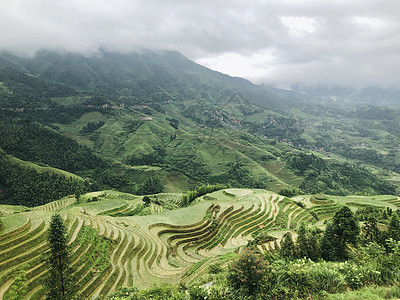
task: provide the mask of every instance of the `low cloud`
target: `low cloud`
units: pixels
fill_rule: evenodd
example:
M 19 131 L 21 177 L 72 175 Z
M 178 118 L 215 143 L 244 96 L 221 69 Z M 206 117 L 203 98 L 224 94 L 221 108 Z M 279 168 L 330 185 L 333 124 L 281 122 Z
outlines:
M 225 0 L 208 1 L 198 0 L 149 0 L 145 1 L 133 0 L 67 0 L 2 0 L 0 4 L 0 48 L 31 56 L 40 48 L 60 49 L 91 54 L 102 48 L 113 51 L 130 52 L 140 49 L 167 50 L 177 50 L 192 59 L 209 67 L 232 75 L 245 77 L 257 83 L 271 83 L 280 86 L 289 86 L 293 84 L 309 85 L 323 83 L 359 86 L 374 85 L 392 86 L 398 84 L 400 77 L 400 20 L 396 14 L 400 9 L 400 2 L 391 0 L 345 1 L 334 0 L 330 1 L 306 0 L 302 1 L 278 0 L 265 1 Z

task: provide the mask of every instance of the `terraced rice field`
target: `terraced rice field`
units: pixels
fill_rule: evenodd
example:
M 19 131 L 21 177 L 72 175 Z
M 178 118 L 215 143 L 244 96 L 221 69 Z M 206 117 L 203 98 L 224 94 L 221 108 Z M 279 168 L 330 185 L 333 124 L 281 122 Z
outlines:
M 162 206 L 152 203 L 150 207 L 151 215 L 143 216 L 122 216 L 132 211 L 140 202 L 140 197 L 111 191 L 88 194 L 85 198 L 100 197 L 100 201 L 87 203 L 76 203 L 75 198 L 67 198 L 25 211 L 19 209 L 13 214 L 9 207 L 3 207 L 7 212 L 7 216 L 3 217 L 6 227 L 0 234 L 0 299 L 7 299 L 8 292 L 14 283 L 15 272 L 22 270 L 26 275 L 27 292 L 23 299 L 43 299 L 45 294 L 42 284 L 47 272 L 46 266 L 43 261 L 43 256 L 48 250 L 46 239 L 48 225 L 52 214 L 56 211 L 62 215 L 68 230 L 71 264 L 76 279 L 74 291 L 84 297 L 94 297 L 111 293 L 120 287 L 129 286 L 143 288 L 162 283 L 190 284 L 207 272 L 211 265 L 216 264 L 227 266 L 235 252 L 252 240 L 254 235 L 267 232 L 273 238 L 268 242 L 256 246 L 262 252 L 278 248 L 284 232 L 295 230 L 299 223 L 316 224 L 319 220 L 331 217 L 341 204 L 335 202 L 329 205 L 314 205 L 302 208 L 294 201 L 274 193 L 262 190 L 226 189 L 200 197 L 195 205 L 186 208 L 166 211 Z M 179 195 L 165 194 L 155 198 L 176 203 Z M 309 202 L 306 197 L 295 201 Z

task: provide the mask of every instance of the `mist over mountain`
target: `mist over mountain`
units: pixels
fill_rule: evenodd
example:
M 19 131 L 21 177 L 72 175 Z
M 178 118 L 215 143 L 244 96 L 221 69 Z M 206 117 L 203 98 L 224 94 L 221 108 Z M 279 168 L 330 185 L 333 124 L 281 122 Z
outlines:
M 334 101 L 342 102 L 342 104 L 346 104 L 351 107 L 360 107 L 368 105 L 393 107 L 396 108 L 400 108 L 400 89 L 395 87 L 389 88 L 384 88 L 373 86 L 365 88 L 361 88 L 357 89 L 343 86 L 327 85 L 317 85 L 315 86 L 293 86 L 292 90 L 310 98 L 316 98 L 327 101 L 336 102 Z
M 104 51 L 93 56 L 85 56 L 81 54 L 65 52 L 56 52 L 41 50 L 32 58 L 25 58 L 16 56 L 12 54 L 3 52 L 1 56 L 1 67 L 14 67 L 22 72 L 26 72 L 40 79 L 61 83 L 69 87 L 79 90 L 100 92 L 122 98 L 127 102 L 137 103 L 149 101 L 156 102 L 171 100 L 181 100 L 193 97 L 193 89 L 212 102 L 223 102 L 228 100 L 234 92 L 240 92 L 251 101 L 262 105 L 276 107 L 280 106 L 273 92 L 275 89 L 255 85 L 244 79 L 231 77 L 208 69 L 189 60 L 179 53 L 170 51 L 157 53 L 147 50 L 125 54 Z

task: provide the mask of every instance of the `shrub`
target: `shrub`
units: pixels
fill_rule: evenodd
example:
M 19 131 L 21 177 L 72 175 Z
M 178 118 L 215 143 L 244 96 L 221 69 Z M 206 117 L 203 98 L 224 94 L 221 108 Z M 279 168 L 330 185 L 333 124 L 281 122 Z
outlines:
M 295 196 L 303 194 L 303 193 L 300 189 L 293 187 L 291 188 L 284 188 L 280 190 L 279 194 L 290 198 Z
M 305 298 L 318 293 L 322 290 L 330 293 L 339 292 L 343 292 L 347 287 L 344 275 L 340 273 L 338 269 L 333 267 L 334 263 L 315 263 L 308 259 L 301 259 L 288 262 L 286 261 L 275 261 L 271 266 L 271 273 L 275 275 L 269 279 L 267 292 L 271 298 L 284 299 Z
M 144 196 L 142 199 L 142 200 L 145 204 L 147 206 L 150 204 L 151 200 L 148 196 Z
M 245 250 L 237 260 L 232 264 L 228 278 L 229 283 L 235 288 L 242 289 L 246 293 L 250 295 L 256 294 L 259 288 L 261 283 L 267 275 L 267 272 L 269 268 L 269 264 L 261 255 L 254 252 L 250 250 Z
M 219 184 L 213 185 L 208 185 L 203 185 L 196 188 L 196 189 L 192 191 L 190 190 L 186 192 L 183 196 L 181 200 L 181 206 L 184 207 L 189 205 L 196 198 L 215 191 L 223 189 L 228 187 L 229 186 Z
M 219 264 L 213 264 L 209 266 L 209 273 L 213 274 L 217 274 L 221 272 L 222 270 L 221 265 Z

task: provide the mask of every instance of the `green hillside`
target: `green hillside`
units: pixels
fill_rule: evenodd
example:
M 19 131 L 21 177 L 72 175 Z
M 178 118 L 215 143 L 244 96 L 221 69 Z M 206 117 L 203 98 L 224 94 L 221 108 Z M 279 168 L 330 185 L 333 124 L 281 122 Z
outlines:
M 24 299 L 41 299 L 45 292 L 41 283 L 47 272 L 42 255 L 48 251 L 46 240 L 47 229 L 51 215 L 56 212 L 62 215 L 68 229 L 68 243 L 72 256 L 71 266 L 76 277 L 75 292 L 84 297 L 89 297 L 109 294 L 121 287 L 136 287 L 141 289 L 150 287 L 154 284 L 169 283 L 190 285 L 207 273 L 212 265 L 226 266 L 241 248 L 251 244 L 263 254 L 280 246 L 283 235 L 287 232 L 294 232 L 301 222 L 306 222 L 308 227 L 325 228 L 325 220 L 329 220 L 340 207 L 347 205 L 354 210 L 360 207 L 381 207 L 396 210 L 399 203 L 397 197 L 390 196 L 368 197 L 330 197 L 329 205 L 313 196 L 301 196 L 291 199 L 265 190 L 235 189 L 231 188 L 214 192 L 197 198 L 193 204 L 184 208 L 176 208 L 181 198 L 180 194 L 158 194 L 150 196 L 152 202 L 136 215 L 132 215 L 138 207 L 143 206 L 142 197 L 108 190 L 81 195 L 79 203 L 72 196 L 40 206 L 29 208 L 9 206 L 0 206 L 1 218 L 5 225 L 0 232 L 0 250 L 1 256 L 0 267 L 0 297 L 6 300 L 15 281 L 14 274 L 22 269 L 26 277 L 27 290 Z
M 278 192 L 283 189 L 300 188 L 307 192 L 320 192 L 344 194 L 353 193 L 365 194 L 396 193 L 399 175 L 397 147 L 399 142 L 397 132 L 399 113 L 393 109 L 363 108 L 352 113 L 345 107 L 330 106 L 297 93 L 253 84 L 243 79 L 230 77 L 197 65 L 176 52 L 155 53 L 150 51 L 128 54 L 104 52 L 94 57 L 86 57 L 78 54 L 41 51 L 33 58 L 22 58 L 3 51 L 0 63 L 0 129 L 2 137 L 0 147 L 12 157 L 48 168 L 55 168 L 72 173 L 90 183 L 85 191 L 111 188 L 130 193 L 143 194 L 147 180 L 152 177 L 159 183 L 159 187 L 149 192 L 182 192 L 205 183 L 228 183 L 236 187 L 263 188 Z M 297 153 L 318 152 L 329 164 L 318 164 L 316 182 L 308 183 L 310 177 L 296 169 L 291 163 L 295 157 L 308 158 Z M 349 184 L 348 180 L 355 176 L 360 179 Z M 370 182 L 380 182 L 378 187 Z M 3 199 L 7 197 L 7 192 L 3 192 Z
M 42 50 L 32 57 L 21 57 L 3 51 L 0 56 L 0 299 L 43 299 L 46 292 L 43 283 L 49 270 L 43 260 L 50 251 L 46 239 L 51 216 L 55 213 L 61 214 L 67 228 L 75 295 L 83 299 L 108 296 L 117 291 L 120 298 L 141 295 L 138 299 L 152 299 L 153 293 L 169 292 L 160 299 L 166 299 L 175 294 L 183 299 L 204 299 L 206 290 L 200 286 L 213 282 L 209 291 L 211 299 L 241 299 L 249 291 L 233 288 L 231 274 L 236 263 L 251 252 L 249 259 L 263 260 L 269 277 L 263 280 L 261 298 L 326 298 L 327 293 L 339 293 L 369 285 L 398 285 L 400 274 L 398 270 L 398 217 L 400 177 L 400 111 L 391 99 L 398 94 L 388 93 L 382 106 L 377 107 L 378 99 L 362 99 L 368 92 L 321 88 L 291 91 L 260 85 L 212 71 L 189 60 L 179 53 L 144 51 L 126 54 L 101 51 L 95 56 Z M 335 214 L 345 214 L 344 223 L 356 217 L 356 237 L 348 244 L 337 231 L 342 226 Z M 372 88 L 371 95 L 378 97 L 383 91 Z M 328 93 L 339 96 L 333 102 Z M 356 102 L 346 102 L 350 94 Z

